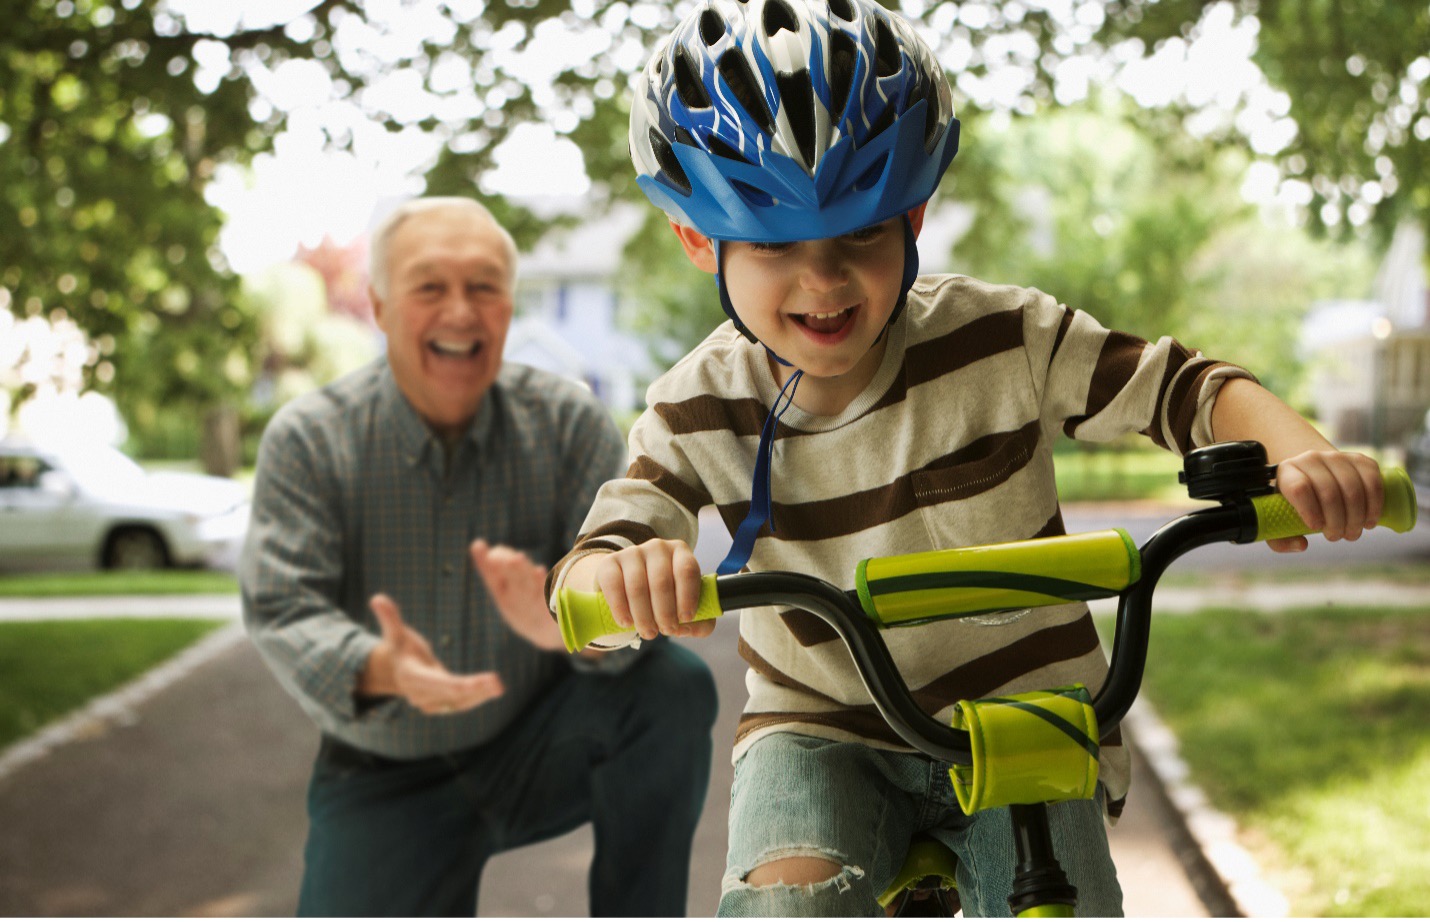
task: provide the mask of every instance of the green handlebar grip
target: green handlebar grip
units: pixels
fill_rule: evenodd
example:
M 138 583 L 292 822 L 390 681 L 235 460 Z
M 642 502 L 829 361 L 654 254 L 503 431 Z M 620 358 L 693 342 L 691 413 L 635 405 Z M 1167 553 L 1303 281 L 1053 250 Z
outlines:
M 1289 502 L 1280 493 L 1254 497 L 1252 502 L 1256 512 L 1258 529 L 1255 540 L 1263 541 L 1315 533 L 1315 529 L 1308 527 Z M 1404 469 L 1392 468 L 1384 471 L 1384 507 L 1378 524 L 1404 534 L 1415 526 L 1418 511 L 1414 487 Z
M 564 644 L 569 652 L 577 652 L 599 638 L 615 634 L 628 633 L 631 629 L 620 625 L 616 622 L 604 596 L 598 592 L 585 592 L 563 589 L 558 592 L 558 607 L 557 618 Z M 703 576 L 698 606 L 692 621 L 710 620 L 719 617 L 723 612 L 720 605 L 714 575 Z

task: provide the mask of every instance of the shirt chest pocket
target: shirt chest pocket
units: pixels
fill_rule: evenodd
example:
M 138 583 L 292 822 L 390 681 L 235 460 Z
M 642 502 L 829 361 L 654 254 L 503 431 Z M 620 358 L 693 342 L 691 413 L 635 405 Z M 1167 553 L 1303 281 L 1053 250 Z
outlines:
M 994 501 L 987 495 L 1028 464 L 1032 457 L 1035 443 L 1018 433 L 984 438 L 949 457 L 947 462 L 910 473 L 910 484 L 918 510 L 932 546 L 937 549 L 952 548 L 1010 540 L 1015 536 L 998 533 L 997 522 L 1007 521 L 995 504 L 1011 501 L 1004 497 Z M 973 623 L 1006 624 L 1026 614 L 1026 610 L 967 619 Z

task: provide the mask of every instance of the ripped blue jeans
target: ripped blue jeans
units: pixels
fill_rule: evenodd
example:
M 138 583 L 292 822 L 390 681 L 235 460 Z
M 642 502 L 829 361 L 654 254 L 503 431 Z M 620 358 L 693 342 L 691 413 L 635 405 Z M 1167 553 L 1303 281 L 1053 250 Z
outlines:
M 917 755 L 879 750 L 863 744 L 830 741 L 789 733 L 775 733 L 756 742 L 737 762 L 731 796 L 729 850 L 718 915 L 724 917 L 881 916 L 877 899 L 902 864 L 909 841 L 916 833 L 927 833 L 948 845 L 960 858 L 959 887 L 965 916 L 1009 916 L 1007 897 L 1012 888 L 1014 852 L 1007 808 L 983 811 L 969 818 L 959 807 L 947 773 L 948 765 Z M 1109 851 L 1099 789 L 1097 800 L 1062 803 L 1049 808 L 1054 848 L 1063 869 L 1078 890 L 1078 916 L 1122 916 L 1122 896 Z M 830 880 L 812 885 L 752 887 L 744 880 L 754 868 L 787 857 L 821 857 L 841 867 Z

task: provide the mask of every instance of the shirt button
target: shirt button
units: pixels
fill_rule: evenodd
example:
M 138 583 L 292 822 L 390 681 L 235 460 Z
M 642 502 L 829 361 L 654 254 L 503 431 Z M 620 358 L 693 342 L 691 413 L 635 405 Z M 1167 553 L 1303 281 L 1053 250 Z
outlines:
M 443 575 L 450 576 L 455 572 L 455 567 L 452 563 L 444 564 L 442 569 Z
M 440 644 L 443 648 L 450 647 L 452 642 L 450 635 L 443 635 L 440 640 Z

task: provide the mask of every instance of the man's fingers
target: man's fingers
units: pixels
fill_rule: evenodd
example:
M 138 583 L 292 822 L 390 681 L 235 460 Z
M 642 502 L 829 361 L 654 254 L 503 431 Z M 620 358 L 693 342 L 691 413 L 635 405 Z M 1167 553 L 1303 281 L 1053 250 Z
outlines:
M 382 638 L 396 649 L 404 647 L 406 628 L 397 605 L 390 597 L 383 593 L 377 593 L 370 600 L 370 607 L 378 621 Z
M 474 708 L 503 694 L 506 688 L 495 671 L 460 676 L 451 674 L 439 666 L 414 665 L 405 671 L 400 688 L 403 695 L 416 709 L 427 714 L 456 713 Z

